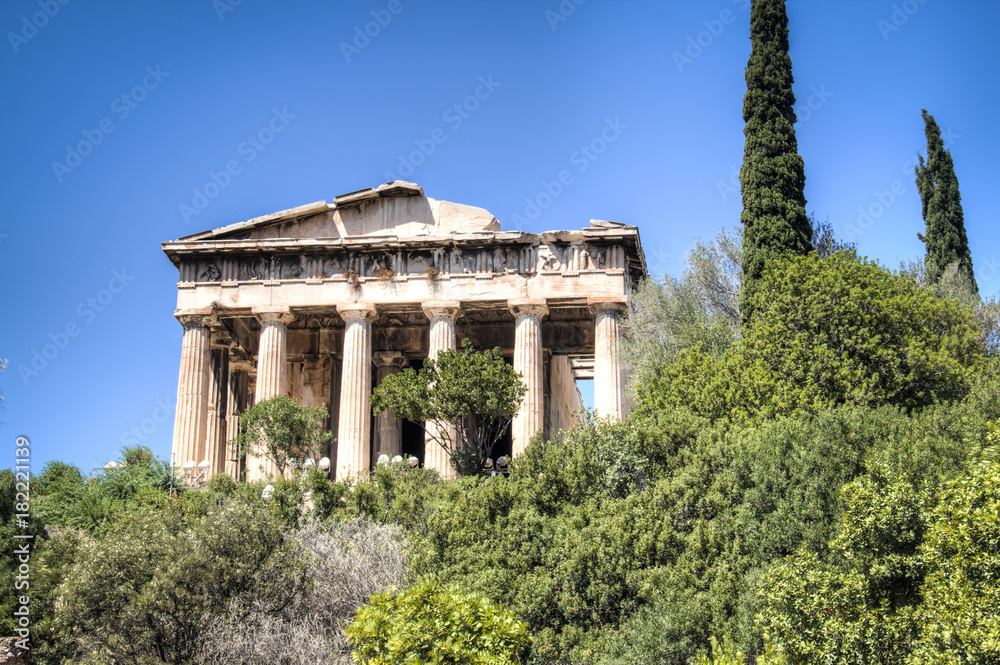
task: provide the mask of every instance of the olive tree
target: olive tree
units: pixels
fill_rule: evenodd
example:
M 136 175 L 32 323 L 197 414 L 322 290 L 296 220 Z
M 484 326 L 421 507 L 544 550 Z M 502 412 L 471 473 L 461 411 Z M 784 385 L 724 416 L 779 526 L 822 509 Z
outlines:
M 420 424 L 428 437 L 448 452 L 455 467 L 463 476 L 478 473 L 507 428 L 525 396 L 527 389 L 520 376 L 501 356 L 498 348 L 481 352 L 474 349 L 469 339 L 463 339 L 462 350 L 443 350 L 436 358 L 426 360 L 419 371 L 411 367 L 385 378 L 372 394 L 371 403 L 376 413 L 388 409 L 398 416 Z
M 308 458 L 317 456 L 328 443 L 332 435 L 324 428 L 327 412 L 325 405 L 309 408 L 303 407 L 287 396 L 281 395 L 256 403 L 240 416 L 240 433 L 228 443 L 238 456 L 253 454 L 271 461 L 276 465 L 280 477 L 286 469 L 299 467 Z

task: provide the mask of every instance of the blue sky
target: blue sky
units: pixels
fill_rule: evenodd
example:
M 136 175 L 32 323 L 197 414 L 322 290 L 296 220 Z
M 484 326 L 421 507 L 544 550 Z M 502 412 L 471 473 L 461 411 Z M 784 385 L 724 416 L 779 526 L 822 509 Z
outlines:
M 4 399 L 0 436 L 12 464 L 15 437 L 30 437 L 35 470 L 54 458 L 91 470 L 113 458 L 126 443 L 139 441 L 169 458 L 182 328 L 173 318 L 177 272 L 160 250 L 160 242 L 400 178 L 420 183 L 429 197 L 486 207 L 509 229 L 536 231 L 581 228 L 593 217 L 637 224 L 654 273 L 678 273 L 694 240 L 738 223 L 741 205 L 735 175 L 742 160 L 744 69 L 749 52 L 749 0 L 629 2 L 623 0 L 278 2 L 258 0 L 179 0 L 131 3 L 76 0 L 5 0 L 0 6 L 0 70 L 6 95 L 2 107 L 0 263 L 4 283 L 0 354 L 10 365 L 0 376 Z M 799 109 L 798 142 L 806 166 L 808 209 L 885 266 L 923 257 L 921 216 L 911 163 L 925 148 L 921 107 L 936 115 L 954 156 L 977 277 L 984 295 L 1000 293 L 1000 233 L 997 222 L 1000 145 L 996 114 L 1000 99 L 1000 3 L 986 0 L 789 0 L 791 51 Z

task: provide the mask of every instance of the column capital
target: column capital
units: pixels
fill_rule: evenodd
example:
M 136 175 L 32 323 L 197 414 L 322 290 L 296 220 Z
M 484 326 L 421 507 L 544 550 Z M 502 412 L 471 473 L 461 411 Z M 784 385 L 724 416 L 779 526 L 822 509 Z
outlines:
M 424 313 L 429 319 L 440 318 L 438 317 L 455 318 L 461 311 L 461 306 L 459 300 L 435 300 L 433 301 L 426 301 L 421 304 Z
M 211 333 L 211 345 L 213 349 L 227 349 L 233 346 L 234 344 L 233 340 L 228 330 L 222 329 L 214 329 Z
M 219 325 L 220 323 L 213 308 L 191 308 L 187 309 L 179 309 L 175 311 L 174 316 L 184 327 L 193 326 L 209 327 Z
M 251 372 L 257 370 L 252 360 L 246 358 L 233 356 L 235 357 L 230 358 L 229 365 L 231 371 L 236 372 L 236 371 Z
M 587 298 L 589 308 L 595 315 L 604 312 L 612 312 L 623 313 L 628 310 L 627 302 L 624 297 L 618 296 L 591 296 Z
M 381 351 L 373 354 L 374 363 L 379 367 L 397 367 L 401 368 L 407 365 L 407 359 L 403 353 L 398 351 Z
M 508 308 L 515 317 L 522 315 L 532 315 L 541 317 L 548 314 L 547 300 L 543 299 L 534 299 L 525 298 L 521 299 L 509 299 L 507 302 Z
M 276 307 L 254 307 L 250 310 L 254 316 L 260 323 L 271 322 L 279 322 L 287 325 L 294 320 L 294 316 L 291 312 L 289 307 L 274 306 Z
M 375 305 L 371 303 L 345 303 L 336 305 L 336 309 L 339 315 L 346 321 L 358 319 L 368 320 L 369 321 L 373 319 L 377 316 L 377 310 Z

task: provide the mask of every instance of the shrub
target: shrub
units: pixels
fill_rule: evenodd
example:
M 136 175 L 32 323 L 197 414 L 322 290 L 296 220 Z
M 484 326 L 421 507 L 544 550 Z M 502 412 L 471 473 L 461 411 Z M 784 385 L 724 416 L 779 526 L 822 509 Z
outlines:
M 400 591 L 394 589 L 374 597 L 358 611 L 357 619 L 346 629 L 354 649 L 353 655 L 356 662 L 372 665 L 399 665 L 416 662 L 447 664 L 486 664 L 495 665 L 522 662 L 531 643 L 525 624 L 518 621 L 510 611 L 501 608 L 482 596 L 464 591 L 456 585 L 445 586 L 426 580 L 409 589 Z
M 894 405 L 910 409 L 964 397 L 986 364 L 987 351 L 972 309 L 954 300 L 938 298 L 931 291 L 848 252 L 838 252 L 823 260 L 814 254 L 777 261 L 766 271 L 766 281 L 756 297 L 755 313 L 740 342 L 719 359 L 698 346 L 683 351 L 640 395 L 640 406 L 649 413 L 671 407 L 687 407 L 708 418 L 742 422 L 757 422 L 798 411 L 814 412 L 840 404 L 872 406 Z
M 293 535 L 299 542 L 298 552 L 306 559 L 307 589 L 278 611 L 269 611 L 267 603 L 251 595 L 238 596 L 230 603 L 226 615 L 207 628 L 200 658 L 205 663 L 256 665 L 312 665 L 350 662 L 349 650 L 343 628 L 352 620 L 357 609 L 374 594 L 403 582 L 406 569 L 403 558 L 401 533 L 398 527 L 378 525 L 364 519 L 339 523 L 309 523 Z

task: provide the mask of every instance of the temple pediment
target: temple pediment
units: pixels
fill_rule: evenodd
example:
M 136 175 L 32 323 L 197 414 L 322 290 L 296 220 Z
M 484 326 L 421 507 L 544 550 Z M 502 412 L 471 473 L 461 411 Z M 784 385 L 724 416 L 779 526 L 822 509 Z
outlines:
M 180 238 L 186 242 L 232 240 L 319 239 L 334 239 L 391 236 L 412 238 L 423 236 L 442 236 L 483 232 L 500 232 L 500 224 L 490 212 L 482 208 L 428 198 L 418 184 L 401 181 L 394 181 L 375 188 L 369 188 L 336 196 L 331 203 L 320 201 Z

